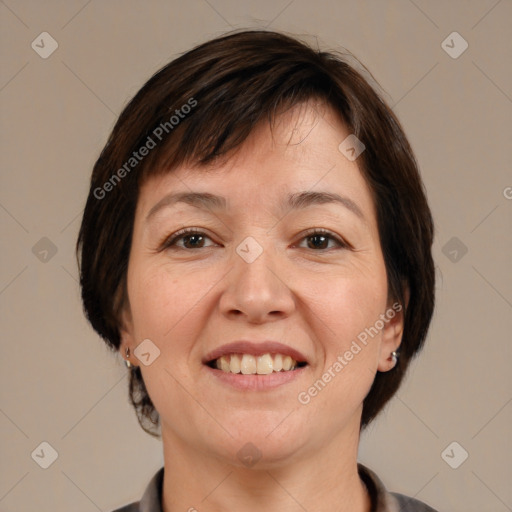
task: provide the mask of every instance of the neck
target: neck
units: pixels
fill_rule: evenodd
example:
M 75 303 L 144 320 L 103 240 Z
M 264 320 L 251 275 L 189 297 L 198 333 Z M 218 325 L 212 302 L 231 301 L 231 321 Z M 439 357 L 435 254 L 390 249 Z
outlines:
M 163 512 L 191 511 L 218 512 L 229 510 L 280 512 L 290 512 L 326 510 L 335 510 L 339 512 L 370 512 L 371 502 L 365 486 L 359 477 L 357 467 L 357 451 L 359 436 L 359 430 L 334 440 L 325 446 L 312 448 L 311 453 L 288 464 L 274 462 L 258 463 L 251 469 L 236 466 L 213 455 L 209 456 L 202 450 L 183 445 L 170 433 L 163 433 L 165 466 L 162 498 Z

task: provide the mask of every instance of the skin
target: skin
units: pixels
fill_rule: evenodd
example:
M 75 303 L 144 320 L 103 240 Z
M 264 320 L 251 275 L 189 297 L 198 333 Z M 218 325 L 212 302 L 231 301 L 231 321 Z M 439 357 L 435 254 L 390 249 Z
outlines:
M 337 148 L 349 133 L 330 107 L 313 102 L 280 114 L 271 134 L 267 121 L 258 126 L 236 154 L 208 170 L 183 166 L 171 172 L 148 179 L 141 188 L 136 212 L 127 283 L 129 305 L 122 314 L 122 355 L 129 346 L 131 363 L 140 366 L 148 392 L 160 415 L 164 453 L 163 511 L 168 512 L 193 510 L 213 512 L 231 510 L 283 512 L 330 510 L 360 512 L 370 511 L 370 499 L 356 469 L 362 404 L 378 371 L 389 371 L 394 365 L 389 354 L 400 346 L 404 317 L 398 312 L 306 406 L 298 401 L 298 395 L 316 382 L 351 345 L 359 333 L 371 326 L 391 307 L 373 200 L 356 162 L 349 161 Z M 272 390 L 243 392 L 220 383 L 200 362 L 207 353 L 223 344 L 241 339 L 278 341 L 302 351 L 309 363 L 299 378 Z M 361 209 L 364 221 L 342 204 L 323 204 L 292 211 L 280 210 L 278 206 L 286 194 L 309 190 L 334 192 L 351 199 Z M 169 192 L 207 192 L 227 198 L 228 210 L 208 210 L 181 203 L 160 209 L 146 221 L 147 213 Z M 248 263 L 235 252 L 238 245 L 250 235 L 264 250 L 253 263 Z M 134 356 L 134 349 L 146 338 L 159 348 L 161 354 L 147 367 Z M 177 245 L 160 250 L 162 241 L 187 226 L 203 232 L 203 238 L 177 240 Z M 250 441 L 262 456 L 253 467 L 245 467 L 236 453 Z M 342 247 L 332 238 L 323 239 L 304 233 L 313 228 L 323 228 L 350 245 Z

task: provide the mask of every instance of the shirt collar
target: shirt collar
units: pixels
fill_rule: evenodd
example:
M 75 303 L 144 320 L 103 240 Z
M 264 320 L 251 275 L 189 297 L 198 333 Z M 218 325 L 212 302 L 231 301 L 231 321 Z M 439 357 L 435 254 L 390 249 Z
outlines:
M 360 463 L 357 464 L 359 475 L 366 487 L 370 496 L 371 506 L 371 512 L 399 512 L 399 506 L 395 497 L 388 492 L 380 478 L 371 470 Z M 164 467 L 162 467 L 153 477 L 147 487 L 139 504 L 138 512 L 162 512 L 162 496 Z
M 389 493 L 380 478 L 371 470 L 362 464 L 358 462 L 358 472 L 361 479 L 365 485 L 369 494 L 371 503 L 371 512 L 399 512 L 399 505 L 395 497 Z

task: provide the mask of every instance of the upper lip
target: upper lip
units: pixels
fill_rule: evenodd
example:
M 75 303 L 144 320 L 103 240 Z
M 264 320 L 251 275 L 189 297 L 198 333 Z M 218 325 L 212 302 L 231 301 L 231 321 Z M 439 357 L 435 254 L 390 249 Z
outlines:
M 264 341 L 256 342 L 245 340 L 240 340 L 223 345 L 208 353 L 203 360 L 205 364 L 217 359 L 222 356 L 232 354 L 249 354 L 255 356 L 260 356 L 268 353 L 275 354 L 289 355 L 293 359 L 298 362 L 307 362 L 306 357 L 299 351 L 282 343 L 274 341 Z

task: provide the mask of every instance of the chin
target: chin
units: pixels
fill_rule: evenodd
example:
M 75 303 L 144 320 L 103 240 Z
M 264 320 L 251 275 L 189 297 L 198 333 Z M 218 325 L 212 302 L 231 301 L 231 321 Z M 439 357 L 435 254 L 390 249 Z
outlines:
M 286 421 L 279 423 L 287 416 L 281 412 L 278 416 L 279 420 L 275 422 L 276 414 L 268 415 L 269 422 L 254 422 L 254 415 L 247 419 L 242 423 L 238 423 L 238 429 L 229 428 L 234 437 L 224 438 L 226 444 L 223 456 L 228 458 L 228 463 L 254 470 L 261 469 L 269 469 L 291 463 L 299 457 L 300 449 L 306 442 L 304 428 L 298 430 L 292 425 L 285 426 Z

